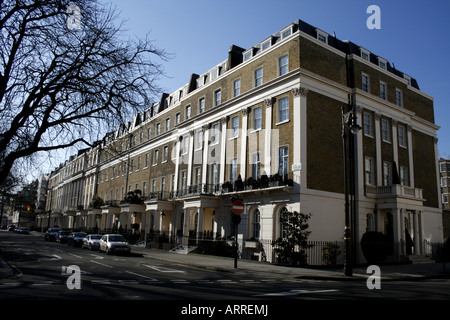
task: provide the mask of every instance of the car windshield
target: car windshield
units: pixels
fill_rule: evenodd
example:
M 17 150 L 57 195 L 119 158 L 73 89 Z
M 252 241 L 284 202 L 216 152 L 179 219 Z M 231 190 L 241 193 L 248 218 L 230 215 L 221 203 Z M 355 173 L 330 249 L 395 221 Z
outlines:
M 73 233 L 74 237 L 84 237 L 87 235 L 84 233 L 74 233 L 74 235 Z
M 116 236 L 111 236 L 109 237 L 109 241 L 113 241 L 122 242 L 126 241 L 122 236 L 118 235 Z
M 60 231 L 59 234 L 62 235 L 68 235 L 71 233 L 67 231 Z
M 90 238 L 95 240 L 96 239 L 101 239 L 102 236 L 100 235 L 96 236 L 90 236 Z

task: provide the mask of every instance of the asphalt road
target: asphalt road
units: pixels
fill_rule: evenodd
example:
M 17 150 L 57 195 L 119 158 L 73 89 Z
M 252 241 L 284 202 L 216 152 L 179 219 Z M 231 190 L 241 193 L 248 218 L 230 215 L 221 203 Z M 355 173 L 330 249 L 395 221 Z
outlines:
M 2 258 L 8 262 L 16 272 L 15 276 L 0 279 L 0 300 L 20 301 L 25 300 L 51 300 L 70 301 L 77 300 L 94 301 L 110 300 L 123 301 L 174 300 L 179 301 L 176 312 L 181 312 L 181 307 L 187 307 L 186 301 L 232 301 L 248 304 L 259 304 L 269 301 L 305 300 L 312 301 L 375 299 L 386 301 L 391 300 L 450 300 L 450 279 L 442 279 L 415 281 L 391 281 L 382 283 L 380 290 L 368 290 L 365 281 L 346 281 L 304 280 L 271 276 L 243 276 L 230 272 L 221 272 L 193 268 L 150 258 L 134 253 L 129 256 L 111 255 L 51 242 L 44 241 L 43 236 L 17 234 L 0 230 L 0 251 Z M 69 289 L 76 283 L 73 274 L 66 271 L 68 266 L 75 266 L 80 268 L 78 288 Z

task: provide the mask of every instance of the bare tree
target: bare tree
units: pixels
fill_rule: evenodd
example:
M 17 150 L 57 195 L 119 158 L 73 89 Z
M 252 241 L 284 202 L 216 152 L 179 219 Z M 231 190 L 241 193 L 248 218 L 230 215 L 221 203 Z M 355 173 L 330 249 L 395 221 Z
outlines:
M 158 89 L 155 84 L 162 71 L 160 64 L 153 61 L 164 61 L 168 56 L 163 50 L 157 49 L 149 39 L 126 40 L 122 23 L 117 23 L 118 16 L 113 8 L 101 4 L 95 0 L 16 0 L 0 1 L 0 27 L 1 33 L 0 52 L 0 185 L 16 160 L 31 156 L 36 152 L 53 150 L 73 146 L 79 143 L 90 144 L 137 112 L 141 112 Z

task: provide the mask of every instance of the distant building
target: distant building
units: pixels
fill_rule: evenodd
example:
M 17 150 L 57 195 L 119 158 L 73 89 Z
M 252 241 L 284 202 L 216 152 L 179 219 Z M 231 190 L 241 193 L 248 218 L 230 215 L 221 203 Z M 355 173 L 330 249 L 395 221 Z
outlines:
M 439 161 L 440 179 L 440 184 L 442 197 L 443 219 L 444 238 L 449 240 L 450 234 L 450 200 L 449 202 L 450 194 L 450 159 L 445 159 L 441 158 Z
M 249 48 L 231 46 L 228 58 L 202 74 L 192 74 L 188 83 L 172 93 L 163 95 L 144 112 L 106 136 L 101 143 L 69 160 L 50 175 L 46 211 L 51 210 L 51 225 L 109 232 L 119 227 L 126 231 L 140 233 L 143 239 L 156 234 L 165 235 L 174 244 L 196 243 L 198 239 L 225 238 L 233 237 L 231 197 L 243 199 L 245 209 L 237 232 L 243 258 L 261 259 L 263 252 L 261 244 L 265 244 L 265 254 L 268 261 L 276 259 L 269 248 L 271 241 L 283 236 L 279 215 L 286 210 L 313 214 L 310 222 L 311 240 L 326 241 L 342 241 L 344 229 L 344 164 L 342 134 L 342 108 L 354 107 L 360 129 L 354 138 L 356 180 L 352 189 L 352 228 L 355 245 L 367 230 L 377 230 L 387 234 L 395 245 L 397 255 L 406 255 L 405 242 L 410 237 L 414 242 L 413 255 L 424 254 L 424 241 L 442 242 L 442 216 L 437 147 L 437 127 L 434 117 L 433 98 L 420 90 L 416 79 L 396 69 L 384 58 L 350 41 L 342 41 L 322 30 L 298 20 Z M 42 214 L 41 223 L 47 226 L 49 214 Z

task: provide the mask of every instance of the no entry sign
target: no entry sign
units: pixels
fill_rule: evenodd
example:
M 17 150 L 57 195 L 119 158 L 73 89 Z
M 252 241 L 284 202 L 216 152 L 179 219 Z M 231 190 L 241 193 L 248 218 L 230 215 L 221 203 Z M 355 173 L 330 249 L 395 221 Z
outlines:
M 243 213 L 244 211 L 244 203 L 240 200 L 235 200 L 232 204 L 232 210 L 234 214 L 239 215 Z

